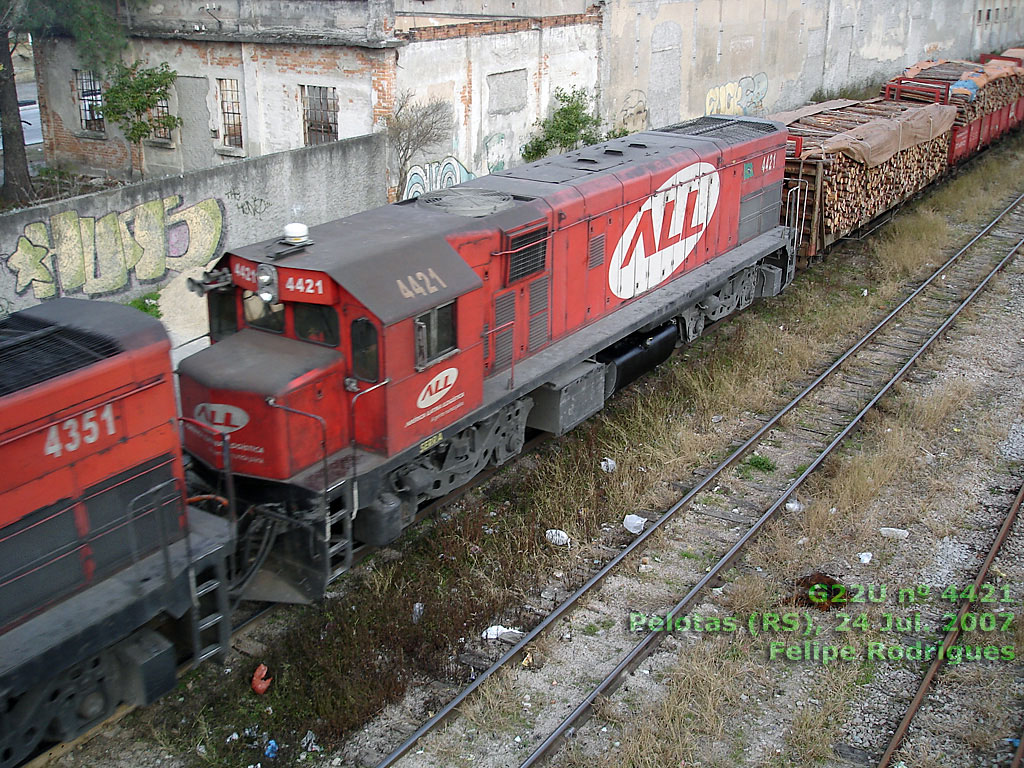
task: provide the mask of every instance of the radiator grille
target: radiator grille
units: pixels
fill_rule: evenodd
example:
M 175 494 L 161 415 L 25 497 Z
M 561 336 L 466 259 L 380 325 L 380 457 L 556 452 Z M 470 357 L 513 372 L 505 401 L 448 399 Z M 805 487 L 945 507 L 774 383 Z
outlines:
M 512 283 L 531 274 L 544 270 L 546 265 L 547 229 L 541 229 L 512 238 L 510 242 L 510 257 L 508 283 Z
M 657 132 L 696 136 L 707 136 L 722 139 L 732 143 L 737 143 L 759 138 L 778 131 L 777 127 L 768 123 L 756 122 L 716 116 L 706 116 L 697 119 L 657 129 Z
M 98 361 L 117 355 L 122 350 L 114 340 L 98 335 L 51 324 L 21 315 L 12 315 L 0 321 L 0 397 L 88 366 Z

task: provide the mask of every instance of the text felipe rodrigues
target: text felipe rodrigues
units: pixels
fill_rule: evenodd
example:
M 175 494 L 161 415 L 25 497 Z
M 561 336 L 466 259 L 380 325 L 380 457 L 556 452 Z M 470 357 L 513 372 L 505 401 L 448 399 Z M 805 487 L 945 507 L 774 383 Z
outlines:
M 918 640 L 900 642 L 896 639 L 904 632 L 912 631 L 916 633 L 929 630 L 916 612 L 906 616 L 884 614 L 879 621 L 869 622 L 864 615 L 832 615 L 839 622 L 833 629 L 846 634 L 842 639 L 858 636 L 871 629 L 889 633 L 892 641 L 867 641 L 859 643 L 832 643 L 809 639 L 820 635 L 823 629 L 821 616 L 810 613 L 796 611 L 784 613 L 754 613 L 747 617 L 685 614 L 680 615 L 633 612 L 629 613 L 629 631 L 634 632 L 687 632 L 707 636 L 747 634 L 752 637 L 765 636 L 768 641 L 765 651 L 768 660 L 818 663 L 825 666 L 837 662 L 868 661 L 930 661 L 938 656 L 951 665 L 967 662 L 990 661 L 1013 661 L 1016 657 L 1014 645 L 991 645 L 959 644 L 943 649 L 941 637 L 932 642 Z M 996 614 L 992 629 L 1006 629 L 1011 614 Z

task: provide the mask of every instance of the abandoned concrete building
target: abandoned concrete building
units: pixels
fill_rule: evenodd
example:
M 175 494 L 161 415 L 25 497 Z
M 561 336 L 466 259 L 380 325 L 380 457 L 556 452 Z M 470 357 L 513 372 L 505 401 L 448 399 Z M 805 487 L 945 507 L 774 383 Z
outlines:
M 134 165 L 148 177 L 185 173 L 235 161 L 383 130 L 400 93 L 409 92 L 416 100 L 441 99 L 452 104 L 455 125 L 450 139 L 411 159 L 404 188 L 391 193 L 401 198 L 520 163 L 520 149 L 552 106 L 554 88 L 578 86 L 592 94 L 605 128 L 638 130 L 714 112 L 765 114 L 890 76 L 893 70 L 925 57 L 966 57 L 1019 42 L 1024 36 L 1023 0 L 648 0 L 644 2 L 570 0 L 282 0 L 162 0 L 122 14 L 130 39 L 125 61 L 167 62 L 178 74 L 170 99 L 160 107 L 185 118 L 181 126 L 145 141 Z M 102 113 L 102 77 L 80 66 L 72 41 L 56 40 L 37 46 L 37 73 L 47 163 L 116 176 L 129 173 L 131 147 Z M 381 182 L 394 187 L 398 173 Z

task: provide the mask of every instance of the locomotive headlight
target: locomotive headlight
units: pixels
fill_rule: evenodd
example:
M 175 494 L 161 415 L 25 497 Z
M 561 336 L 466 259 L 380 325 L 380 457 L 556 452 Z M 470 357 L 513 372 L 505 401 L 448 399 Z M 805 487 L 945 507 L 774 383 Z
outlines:
M 278 296 L 278 275 L 275 267 L 267 264 L 259 264 L 256 273 L 257 291 L 257 295 L 265 302 L 269 304 L 277 302 Z

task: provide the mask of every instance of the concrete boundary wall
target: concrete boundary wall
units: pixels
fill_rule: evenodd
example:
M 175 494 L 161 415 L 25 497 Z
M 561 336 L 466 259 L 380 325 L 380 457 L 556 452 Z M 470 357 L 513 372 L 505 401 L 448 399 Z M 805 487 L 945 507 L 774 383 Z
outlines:
M 0 216 L 0 315 L 60 296 L 126 301 L 154 290 L 188 268 L 206 264 L 231 248 L 275 236 L 288 223 L 297 220 L 312 226 L 386 203 L 386 136 L 372 134 L 327 144 L 272 154 L 178 176 L 171 176 L 24 209 Z

